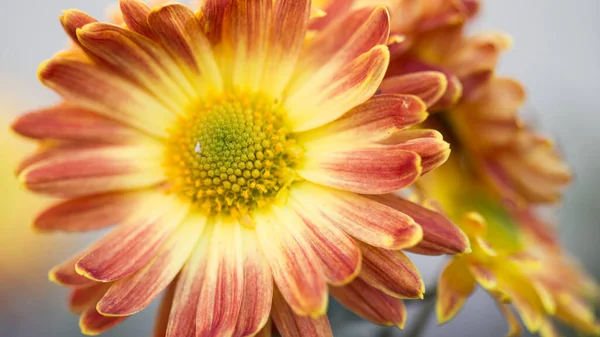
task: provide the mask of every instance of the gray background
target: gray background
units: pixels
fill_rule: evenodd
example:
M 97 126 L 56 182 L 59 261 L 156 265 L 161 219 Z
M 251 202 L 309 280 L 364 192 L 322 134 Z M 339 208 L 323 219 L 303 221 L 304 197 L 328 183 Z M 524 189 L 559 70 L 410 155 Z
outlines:
M 575 170 L 576 181 L 567 193 L 564 206 L 559 215 L 562 237 L 567 247 L 580 257 L 586 268 L 598 278 L 600 271 L 597 242 L 600 237 L 598 193 L 600 182 L 596 175 L 600 170 L 599 133 L 597 129 L 600 121 L 600 0 L 489 0 L 484 3 L 484 13 L 471 30 L 503 30 L 514 36 L 515 46 L 503 57 L 499 73 L 519 78 L 527 86 L 529 98 L 525 111 L 526 118 L 555 137 Z M 46 281 L 46 270 L 91 240 L 93 236 L 67 237 L 60 235 L 29 237 L 22 224 L 0 224 L 5 230 L 0 249 L 1 259 L 29 259 L 31 264 L 23 275 L 10 269 L 0 270 L 0 337 L 27 337 L 34 336 L 61 337 L 80 336 L 76 317 L 69 314 L 65 306 L 66 291 Z M 1 117 L 14 116 L 19 112 L 55 102 L 57 97 L 37 83 L 36 70 L 39 63 L 67 44 L 67 40 L 56 18 L 62 9 L 79 8 L 99 18 L 104 17 L 109 0 L 3 0 L 0 9 L 0 99 Z M 432 320 L 426 332 L 426 336 L 503 336 L 506 330 L 502 318 L 487 295 L 479 291 L 454 321 L 438 329 Z M 155 311 L 150 308 L 105 335 L 118 337 L 148 336 Z M 336 336 L 364 336 L 375 331 L 373 326 L 353 323 L 336 326 Z M 416 258 L 426 278 L 432 278 L 438 270 L 441 260 Z M 10 242 L 13 229 L 25 235 L 14 239 L 36 246 L 37 255 L 19 250 Z M 343 314 L 337 313 L 332 322 L 336 324 Z M 15 210 L 0 209 L 2 213 Z

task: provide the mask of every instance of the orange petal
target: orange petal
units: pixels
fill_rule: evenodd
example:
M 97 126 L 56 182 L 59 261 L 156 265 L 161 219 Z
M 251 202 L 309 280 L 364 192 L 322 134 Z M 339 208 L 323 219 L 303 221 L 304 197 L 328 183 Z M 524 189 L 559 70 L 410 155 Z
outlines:
M 170 111 L 153 96 L 138 86 L 124 79 L 117 74 L 105 68 L 71 59 L 56 58 L 43 63 L 40 67 L 38 75 L 42 83 L 57 92 L 67 100 L 73 103 L 107 117 L 120 121 L 156 136 L 163 137 L 167 135 L 165 126 L 174 124 L 176 120 L 176 115 Z
M 168 239 L 171 234 L 177 228 L 188 211 L 188 205 L 184 205 L 176 197 L 165 197 L 159 191 L 155 197 L 150 194 L 148 203 L 141 207 L 118 227 L 91 247 L 76 265 L 77 271 L 88 278 L 103 282 L 113 281 L 124 277 L 140 269 L 152 259 Z
M 180 4 L 169 4 L 162 7 L 153 9 L 148 17 L 148 23 L 161 43 L 165 46 L 172 55 L 173 59 L 179 62 L 181 67 L 185 70 L 188 75 L 190 81 L 198 86 L 198 95 L 205 95 L 211 91 L 218 91 L 222 89 L 223 81 L 210 44 L 202 29 L 201 22 L 188 7 Z M 202 76 L 202 81 L 198 80 L 197 75 Z
M 283 296 L 297 315 L 317 317 L 325 314 L 327 306 L 327 289 L 325 277 L 318 257 L 315 253 L 307 237 L 298 227 L 303 221 L 291 209 L 273 206 L 271 216 L 261 215 L 256 217 L 256 231 L 261 249 L 270 266 L 273 277 Z
M 196 336 L 202 337 L 221 336 L 231 336 L 234 332 L 243 297 L 244 283 L 244 265 L 241 226 L 237 221 L 223 220 L 217 218 L 212 229 L 209 246 L 210 255 L 207 255 L 206 268 L 201 290 L 196 317 Z
M 175 115 L 183 115 L 186 108 L 193 104 L 193 100 L 197 98 L 192 84 L 185 78 L 185 74 L 178 68 L 176 63 L 172 60 L 167 52 L 156 43 L 143 36 L 124 28 L 109 24 L 101 23 L 94 23 L 87 25 L 78 31 L 78 37 L 83 47 L 87 52 L 104 65 L 108 66 L 121 75 L 142 86 Z
M 353 239 L 331 223 L 330 221 L 312 207 L 307 207 L 295 200 L 290 200 L 290 205 L 302 220 L 301 229 L 307 237 L 307 241 L 310 242 L 316 254 L 322 262 L 325 276 L 330 284 L 340 285 L 348 283 L 358 274 L 361 264 L 361 254 L 359 248 Z
M 327 66 L 317 74 L 317 78 L 313 79 L 302 87 L 292 91 L 283 104 L 288 114 L 290 124 L 293 131 L 297 132 L 309 130 L 318 127 L 335 120 L 351 109 L 365 102 L 375 93 L 385 74 L 389 61 L 389 52 L 386 46 L 380 45 L 357 57 L 348 63 L 337 66 Z
M 96 282 L 78 274 L 75 267 L 77 262 L 78 262 L 84 254 L 83 252 L 72 257 L 68 260 L 59 265 L 52 268 L 49 273 L 49 278 L 51 281 L 64 286 L 75 288 L 84 288 L 89 287 L 97 283 Z
M 161 165 L 161 151 L 153 146 L 115 146 L 108 145 L 104 146 L 61 149 L 55 150 L 50 149 L 51 155 L 23 169 L 19 177 L 25 187 L 33 191 L 61 197 L 77 197 L 119 190 L 140 188 L 154 185 L 164 180 L 164 175 Z
M 278 291 L 276 289 L 274 293 L 272 318 L 280 334 L 287 337 L 333 337 L 328 319 L 326 315 L 315 318 L 299 316 L 287 305 L 285 297 Z
M 309 183 L 295 185 L 290 192 L 291 196 L 311 212 L 319 212 L 334 225 L 356 238 L 371 245 L 388 249 L 402 249 L 413 246 L 421 240 L 423 234 L 421 228 L 408 216 L 382 204 L 352 193 L 325 188 Z
M 72 312 L 80 314 L 90 307 L 95 307 L 99 299 L 105 294 L 107 290 L 110 286 L 110 284 L 100 283 L 94 283 L 96 284 L 83 288 L 78 288 L 71 291 L 69 298 L 69 307 Z
M 328 146 L 320 142 L 316 142 L 307 146 L 302 166 L 297 170 L 298 174 L 308 181 L 346 191 L 365 194 L 381 194 L 394 192 L 415 182 L 421 172 L 421 161 L 419 155 L 414 152 L 403 150 L 400 145 L 386 145 L 354 144 L 355 148 L 340 148 L 334 145 Z
M 349 111 L 340 118 L 324 126 L 298 135 L 302 143 L 309 147 L 314 141 L 314 146 L 319 147 L 324 143 L 343 142 L 375 142 L 387 138 L 391 134 L 408 128 L 424 121 L 428 115 L 424 103 L 415 96 L 401 95 L 377 95 Z
M 382 291 L 391 296 L 399 298 L 423 298 L 423 294 L 425 290 L 424 283 L 418 270 L 409 258 L 405 254 L 400 251 L 392 251 L 374 247 L 367 244 L 361 243 L 361 250 L 363 254 L 363 265 L 361 270 L 360 277 L 372 286 Z
M 151 11 L 144 1 L 138 0 L 119 0 L 120 9 L 122 13 L 122 18 L 128 29 L 143 35 L 149 38 L 155 38 L 154 32 L 149 26 L 147 18 Z
M 52 206 L 39 214 L 34 221 L 33 225 L 36 230 L 51 231 L 82 232 L 99 229 L 120 223 L 130 214 L 134 212 L 147 195 L 143 192 L 119 192 L 97 195 L 64 201 Z
M 212 225 L 204 230 L 201 238 L 190 258 L 178 278 L 171 311 L 168 324 L 166 336 L 171 337 L 192 336 L 196 336 L 196 322 L 198 309 L 198 305 L 205 275 L 205 271 L 209 252 L 209 245 L 212 229 Z M 198 220 L 205 217 L 198 215 Z
M 463 306 L 467 299 L 475 289 L 475 281 L 467 269 L 464 260 L 457 258 L 453 258 L 443 271 L 438 282 L 436 310 L 439 324 L 445 323 L 452 319 L 460 310 Z
M 223 33 L 223 27 L 226 15 L 230 5 L 230 1 L 214 0 L 205 0 L 201 2 L 201 12 L 204 18 L 202 23 L 204 24 L 206 34 L 213 45 L 217 45 L 221 41 Z
M 20 116 L 13 122 L 12 127 L 13 130 L 23 136 L 41 140 L 53 139 L 71 141 L 97 142 L 112 143 L 127 143 L 135 140 L 139 138 L 145 138 L 145 135 L 132 128 L 113 120 L 76 106 L 65 103 L 62 103 L 51 107 L 29 112 Z
M 346 285 L 341 287 L 330 287 L 330 291 L 334 298 L 353 312 L 362 317 L 376 324 L 387 326 L 395 325 L 403 329 L 406 319 L 406 309 L 402 300 L 391 296 L 378 289 L 373 287 L 360 277 Z
M 282 93 L 289 81 L 295 69 L 302 46 L 305 39 L 310 12 L 311 2 L 307 0 L 297 0 L 295 1 L 276 1 L 274 6 L 273 23 L 271 30 L 271 39 L 269 45 L 269 53 L 266 59 L 265 71 L 262 75 L 262 89 L 273 97 L 279 97 Z
M 81 330 L 83 334 L 88 335 L 98 335 L 111 329 L 125 320 L 128 317 L 110 317 L 104 316 L 97 312 L 96 307 L 91 307 L 83 312 L 80 317 L 79 324 Z
M 399 76 L 389 77 L 383 80 L 379 88 L 380 93 L 385 94 L 404 94 L 417 96 L 423 100 L 428 107 L 432 106 L 443 96 L 447 89 L 448 83 L 444 74 L 439 72 L 431 71 L 422 71 Z
M 64 11 L 62 16 L 60 16 L 60 21 L 65 31 L 71 38 L 73 42 L 79 44 L 77 36 L 77 30 L 83 27 L 87 24 L 97 22 L 96 19 L 81 11 L 72 9 Z
M 199 222 L 195 219 L 186 221 L 175 231 L 153 259 L 148 262 L 143 268 L 133 274 L 115 282 L 97 305 L 97 310 L 105 316 L 125 316 L 132 315 L 146 308 L 173 280 L 189 257 L 200 236 L 204 226 L 204 222 Z
M 412 252 L 427 255 L 435 255 L 464 253 L 470 249 L 468 237 L 462 231 L 443 214 L 429 209 L 395 195 L 391 194 L 385 195 L 369 196 L 369 198 L 388 206 L 411 217 L 423 230 L 423 240 L 414 247 L 409 249 Z
M 242 228 L 243 250 L 244 248 L 244 286 L 242 302 L 236 326 L 233 337 L 255 336 L 266 324 L 269 331 L 268 337 L 270 337 L 270 327 L 267 323 L 270 315 L 273 295 L 273 279 L 267 262 L 263 256 L 258 243 L 255 231 L 251 229 Z

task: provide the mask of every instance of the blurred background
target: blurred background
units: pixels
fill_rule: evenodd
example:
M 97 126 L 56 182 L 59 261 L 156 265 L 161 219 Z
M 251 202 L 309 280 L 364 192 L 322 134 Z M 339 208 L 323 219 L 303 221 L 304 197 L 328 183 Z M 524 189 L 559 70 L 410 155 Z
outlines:
M 564 244 L 580 259 L 585 267 L 596 279 L 600 279 L 600 270 L 598 242 L 600 238 L 600 205 L 598 201 L 600 181 L 596 175 L 600 170 L 600 40 L 600 0 L 486 0 L 479 20 L 472 26 L 472 30 L 502 30 L 514 36 L 514 48 L 503 57 L 499 73 L 519 78 L 528 89 L 529 100 L 524 111 L 526 119 L 556 138 L 576 174 L 576 180 L 567 194 L 558 217 L 561 224 L 560 230 Z M 8 124 L 18 113 L 56 102 L 58 98 L 39 84 L 36 77 L 36 70 L 39 63 L 67 45 L 68 41 L 58 21 L 62 9 L 79 8 L 99 18 L 107 18 L 107 6 L 115 4 L 110 0 L 3 0 L 0 9 L 0 184 L 0 337 L 81 337 L 76 316 L 70 314 L 66 305 L 67 291 L 47 280 L 47 270 L 91 242 L 100 233 L 80 235 L 42 234 L 31 231 L 28 222 L 37 209 L 49 201 L 33 198 L 20 190 L 12 174 L 17 159 L 32 150 L 30 146 L 8 134 Z M 507 330 L 504 320 L 487 294 L 479 291 L 453 321 L 438 328 L 433 318 L 427 325 L 424 336 L 503 336 Z M 373 336 L 382 335 L 378 327 L 357 320 L 337 306 L 333 304 L 330 313 L 335 336 Z M 104 335 L 108 337 L 150 336 L 155 311 L 153 306 Z M 414 257 L 424 276 L 432 284 L 444 261 L 440 259 Z M 408 330 L 417 318 L 414 311 L 427 309 L 425 302 L 409 307 Z M 407 331 L 384 331 L 385 336 L 407 336 Z

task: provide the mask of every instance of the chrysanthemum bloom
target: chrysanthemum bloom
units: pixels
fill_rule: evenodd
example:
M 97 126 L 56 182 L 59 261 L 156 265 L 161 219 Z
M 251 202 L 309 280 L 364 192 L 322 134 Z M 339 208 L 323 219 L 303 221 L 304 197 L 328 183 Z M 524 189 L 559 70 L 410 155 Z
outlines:
M 582 305 L 590 292 L 578 287 L 583 283 L 581 273 L 574 274 L 573 288 L 565 289 L 548 284 L 560 279 L 562 272 L 532 266 L 548 266 L 548 261 L 561 261 L 562 266 L 569 263 L 560 249 L 554 249 L 551 254 L 535 242 L 525 241 L 522 217 L 534 204 L 558 200 L 561 191 L 572 175 L 549 140 L 534 132 L 520 120 L 517 113 L 525 98 L 524 90 L 516 80 L 496 77 L 494 73 L 500 53 L 510 47 L 510 37 L 497 33 L 480 34 L 470 37 L 465 36 L 464 27 L 477 11 L 477 1 L 384 1 L 391 10 L 391 17 L 400 16 L 399 22 L 392 20 L 392 31 L 406 38 L 390 46 L 394 52 L 381 92 L 390 93 L 407 86 L 398 84 L 416 71 L 436 70 L 445 73 L 448 83 L 447 91 L 430 109 L 435 112 L 428 125 L 443 133 L 446 139 L 450 139 L 454 150 L 452 158 L 442 167 L 418 182 L 423 197 L 430 207 L 444 210 L 468 234 L 473 247 L 472 254 L 456 257 L 441 275 L 438 314 L 440 322 L 445 322 L 454 316 L 478 283 L 492 293 L 501 302 L 510 300 L 514 303 L 529 330 L 551 336 L 554 332 L 547 315 L 554 315 L 585 332 L 597 332 L 591 310 Z M 360 7 L 361 1 L 331 0 L 325 7 L 334 11 L 351 3 Z M 548 288 L 556 296 L 555 303 L 567 298 L 578 305 L 549 306 Z M 516 321 L 506 306 L 500 305 L 512 324 L 511 332 L 516 332 Z M 428 15 L 421 15 L 422 11 L 407 10 L 406 6 L 417 9 L 429 8 Z M 550 228 L 542 227 L 537 234 L 552 232 Z M 539 250 L 545 254 L 533 254 Z
M 121 0 L 123 25 L 104 24 L 75 9 L 64 13 L 60 21 L 78 47 L 59 54 L 40 66 L 39 79 L 65 99 L 59 105 L 28 113 L 17 120 L 13 128 L 22 135 L 39 140 L 45 145 L 19 167 L 19 177 L 27 189 L 67 199 L 39 215 L 34 224 L 39 230 L 84 231 L 120 225 L 90 248 L 51 270 L 50 279 L 73 288 L 70 307 L 81 314 L 81 329 L 88 334 L 101 333 L 147 306 L 167 287 L 156 328 L 156 336 L 249 336 L 260 332 L 271 316 L 283 336 L 329 336 L 331 332 L 325 315 L 329 285 L 337 299 L 364 316 L 384 324 L 403 324 L 405 310 L 399 298 L 421 298 L 424 288 L 417 269 L 400 250 L 407 248 L 430 254 L 457 253 L 469 249 L 466 236 L 443 216 L 389 194 L 414 182 L 418 177 L 441 164 L 449 155 L 448 145 L 436 134 L 404 130 L 426 119 L 426 104 L 417 95 L 375 95 L 388 66 L 389 14 L 384 7 L 373 8 L 359 25 L 352 11 L 345 18 L 358 29 L 341 34 L 329 28 L 305 38 L 310 15 L 310 0 L 205 1 L 197 14 L 181 4 L 171 4 L 151 9 L 138 0 Z

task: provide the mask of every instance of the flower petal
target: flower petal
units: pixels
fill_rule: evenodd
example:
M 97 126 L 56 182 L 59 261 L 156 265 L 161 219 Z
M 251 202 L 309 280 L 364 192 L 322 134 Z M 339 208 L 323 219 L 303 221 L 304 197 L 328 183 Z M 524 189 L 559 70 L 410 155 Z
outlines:
M 298 89 L 291 92 L 283 104 L 287 112 L 292 131 L 299 132 L 315 128 L 337 119 L 349 110 L 366 101 L 375 93 L 385 74 L 389 61 L 389 52 L 386 46 L 380 45 L 357 57 L 353 60 L 343 65 L 320 71 L 311 82 Z
M 201 337 L 222 336 L 231 336 L 234 332 L 243 297 L 244 283 L 244 263 L 241 231 L 240 224 L 236 221 L 217 219 L 213 226 L 209 246 L 210 253 L 207 257 L 206 267 L 196 317 L 196 335 Z
M 99 229 L 109 226 L 119 224 L 130 214 L 134 212 L 147 196 L 147 193 L 139 191 L 133 192 L 118 192 L 66 200 L 52 206 L 39 214 L 34 221 L 33 225 L 36 230 L 47 231 L 51 231 L 82 232 Z
M 83 312 L 80 317 L 79 324 L 81 330 L 83 334 L 88 335 L 98 335 L 111 329 L 125 320 L 128 317 L 109 317 L 99 314 L 95 307 L 91 307 Z
M 172 232 L 177 228 L 188 211 L 189 205 L 184 205 L 175 196 L 167 197 L 163 196 L 160 191 L 154 196 L 149 196 L 147 204 L 141 207 L 118 227 L 91 247 L 76 265 L 77 272 L 88 278 L 102 282 L 114 281 L 124 277 L 140 269 L 152 259 L 168 239 Z
M 255 231 L 251 229 L 242 228 L 243 250 L 244 248 L 244 286 L 242 302 L 235 330 L 232 337 L 239 337 L 254 336 L 267 324 L 271 310 L 273 294 L 273 279 L 267 262 L 260 251 Z
M 322 187 L 310 183 L 296 184 L 291 188 L 290 195 L 312 214 L 320 214 L 331 223 L 357 239 L 374 246 L 389 249 L 402 249 L 413 246 L 421 240 L 423 234 L 421 228 L 408 216 L 382 204 L 356 194 Z
M 205 0 L 201 2 L 201 12 L 204 18 L 202 23 L 204 24 L 206 35 L 214 46 L 220 43 L 223 35 L 223 27 L 226 15 L 230 5 L 230 1 L 214 0 Z
M 110 286 L 109 284 L 99 283 L 94 283 L 96 284 L 83 288 L 77 288 L 71 291 L 69 298 L 69 307 L 72 312 L 80 314 L 84 312 L 88 308 L 92 306 L 96 307 L 96 304 L 100 298 L 104 295 Z
M 409 251 L 420 254 L 429 255 L 454 254 L 467 252 L 470 248 L 468 238 L 460 228 L 453 223 L 443 214 L 429 209 L 395 195 L 391 194 L 383 195 L 369 196 L 369 198 L 395 209 L 411 217 L 423 230 L 423 239 L 414 247 L 409 249 Z
M 148 23 L 160 41 L 172 55 L 173 59 L 180 62 L 180 66 L 184 69 L 191 83 L 198 85 L 198 95 L 204 95 L 211 91 L 220 91 L 223 87 L 223 81 L 210 44 L 202 29 L 201 22 L 188 7 L 180 4 L 169 4 L 152 10 L 148 17 Z M 198 74 L 203 80 L 198 81 Z
M 205 220 L 201 218 L 201 222 L 195 221 L 186 221 L 175 231 L 153 259 L 148 262 L 143 268 L 133 274 L 115 282 L 97 305 L 97 311 L 106 316 L 125 316 L 132 315 L 144 309 L 171 283 L 189 257 L 201 234 Z
M 424 283 L 418 270 L 409 258 L 405 254 L 400 251 L 392 251 L 374 247 L 364 243 L 360 243 L 361 249 L 363 256 L 363 265 L 361 270 L 360 277 L 372 286 L 382 291 L 391 296 L 399 298 L 423 298 L 423 294 L 425 290 Z
M 361 256 L 360 249 L 352 238 L 335 226 L 317 210 L 311 207 L 305 207 L 302 203 L 292 199 L 288 203 L 293 208 L 295 213 L 302 219 L 301 229 L 307 237 L 307 241 L 310 242 L 316 254 L 322 263 L 325 276 L 330 284 L 339 285 L 345 284 L 349 282 L 359 273 L 361 264 Z
M 431 71 L 422 71 L 399 76 L 389 77 L 382 81 L 379 90 L 381 94 L 398 94 L 415 95 L 422 99 L 428 107 L 430 107 L 440 100 L 446 91 L 448 83 L 444 74 L 439 72 Z
M 161 152 L 159 148 L 145 145 L 127 146 L 113 146 L 108 145 L 104 146 L 60 149 L 55 150 L 49 149 L 53 153 L 46 158 L 27 167 L 21 172 L 19 178 L 26 187 L 33 191 L 68 198 L 77 197 L 125 189 L 133 189 L 155 185 L 164 180 L 164 173 L 161 167 Z
M 402 300 L 391 296 L 378 289 L 373 287 L 361 277 L 359 277 L 343 287 L 330 287 L 330 292 L 335 299 L 353 312 L 366 319 L 376 324 L 387 326 L 395 325 L 403 329 L 406 319 L 406 308 Z
M 445 323 L 454 317 L 462 307 L 467 299 L 475 289 L 475 281 L 467 269 L 464 260 L 457 258 L 453 258 L 450 262 L 444 269 L 438 281 L 436 310 L 439 324 Z
M 255 218 L 257 236 L 262 251 L 271 268 L 273 277 L 283 296 L 297 315 L 317 317 L 325 314 L 328 300 L 326 282 L 319 259 L 307 238 L 298 227 L 303 222 L 291 209 L 273 206 L 270 214 L 257 214 Z
M 65 31 L 70 37 L 74 43 L 79 44 L 77 36 L 77 30 L 83 27 L 87 24 L 97 22 L 96 19 L 81 11 L 72 9 L 63 12 L 59 19 Z
M 314 143 L 307 147 L 302 165 L 297 171 L 300 176 L 309 181 L 322 185 L 356 193 L 369 194 L 381 194 L 394 192 L 415 182 L 421 172 L 421 161 L 418 153 L 406 151 L 397 145 L 354 144 L 355 148 L 341 148 L 333 146 L 316 146 L 320 143 Z
M 310 12 L 311 2 L 307 0 L 298 0 L 294 1 L 276 1 L 274 5 L 273 20 L 269 53 L 266 61 L 265 70 L 262 75 L 262 81 L 261 88 L 272 97 L 280 97 L 296 68 L 297 61 L 305 38 Z
M 387 138 L 391 134 L 408 128 L 424 121 L 428 115 L 424 104 L 417 96 L 399 95 L 377 95 L 346 113 L 340 118 L 322 127 L 298 134 L 299 139 L 306 146 L 319 148 L 327 144 L 347 142 L 356 143 L 357 141 L 364 142 L 376 142 Z
M 56 140 L 91 142 L 116 143 L 128 143 L 140 138 L 144 139 L 147 137 L 136 130 L 118 122 L 77 106 L 71 105 L 67 103 L 62 103 L 55 106 L 26 113 L 17 118 L 12 125 L 13 130 L 23 136 L 36 139 L 43 140 L 51 139 Z
M 306 317 L 297 315 L 280 292 L 276 289 L 274 293 L 272 317 L 279 332 L 282 336 L 289 337 L 324 337 L 333 336 L 327 315 L 323 315 L 317 318 Z
M 83 252 L 72 257 L 68 260 L 59 265 L 52 268 L 49 273 L 49 277 L 50 281 L 54 282 L 60 285 L 75 288 L 84 288 L 89 287 L 97 283 L 96 282 L 78 274 L 75 267 L 77 262 L 78 262 L 84 254 Z
M 141 35 L 126 29 L 111 24 L 101 23 L 95 23 L 87 25 L 78 31 L 78 37 L 84 49 L 96 59 L 116 72 L 141 86 L 149 92 L 175 115 L 183 115 L 186 108 L 194 103 L 193 101 L 196 97 L 192 84 L 186 80 L 185 76 L 177 66 L 166 51 L 156 43 Z
M 199 300 L 205 276 L 205 272 L 210 247 L 209 243 L 212 230 L 212 224 L 209 224 L 203 232 L 200 240 L 186 264 L 177 281 L 173 302 L 168 324 L 166 336 L 171 337 L 192 336 L 196 336 L 196 320 Z M 204 216 L 196 214 L 191 215 L 195 218 L 188 219 L 191 221 L 201 223 Z
M 128 29 L 143 35 L 149 38 L 156 38 L 153 31 L 149 26 L 147 18 L 151 11 L 149 7 L 142 0 L 119 0 L 120 9 L 122 14 L 122 18 Z
M 122 122 L 155 136 L 166 137 L 166 125 L 172 125 L 176 119 L 176 115 L 163 105 L 154 97 L 132 83 L 124 79 L 109 69 L 71 59 L 67 59 L 58 57 L 43 63 L 40 67 L 38 75 L 42 83 L 55 91 L 70 102 L 108 117 Z

